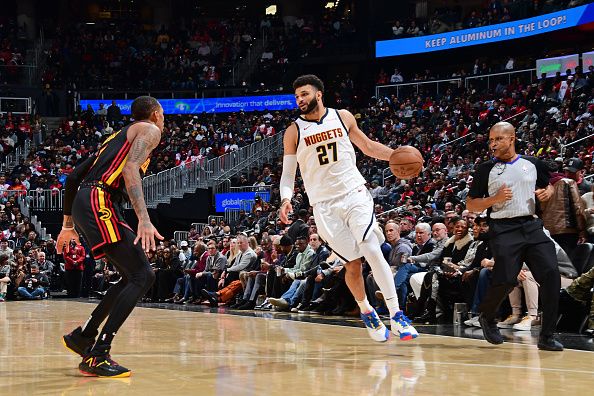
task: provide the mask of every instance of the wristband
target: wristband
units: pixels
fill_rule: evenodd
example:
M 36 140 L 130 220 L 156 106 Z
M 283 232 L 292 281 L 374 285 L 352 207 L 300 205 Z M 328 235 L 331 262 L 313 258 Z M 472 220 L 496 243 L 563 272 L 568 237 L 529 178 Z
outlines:
M 64 227 L 63 225 L 62 230 L 66 230 L 68 231 L 76 229 L 73 227 Z

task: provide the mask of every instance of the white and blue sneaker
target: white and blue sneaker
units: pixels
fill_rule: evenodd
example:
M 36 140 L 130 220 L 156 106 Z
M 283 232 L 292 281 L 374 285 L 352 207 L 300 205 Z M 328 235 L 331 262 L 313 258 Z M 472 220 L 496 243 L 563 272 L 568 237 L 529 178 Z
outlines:
M 391 320 L 391 330 L 394 335 L 399 336 L 400 340 L 410 340 L 418 337 L 418 333 L 414 327 L 412 326 L 411 322 L 402 311 L 398 311 L 395 315 Z
M 361 314 L 361 318 L 365 324 L 369 335 L 374 341 L 381 342 L 387 342 L 390 336 L 390 332 L 381 320 L 374 309 L 370 312 Z

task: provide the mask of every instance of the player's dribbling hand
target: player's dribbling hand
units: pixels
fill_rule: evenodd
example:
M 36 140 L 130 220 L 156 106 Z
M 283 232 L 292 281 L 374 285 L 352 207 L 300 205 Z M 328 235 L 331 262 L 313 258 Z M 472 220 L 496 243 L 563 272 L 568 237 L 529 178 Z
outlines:
M 292 204 L 289 200 L 285 200 L 281 205 L 280 211 L 279 216 L 280 214 L 280 220 L 285 224 L 289 224 L 289 221 L 288 216 L 293 210 Z
M 499 189 L 496 194 L 496 195 L 498 202 L 503 203 L 508 201 L 512 199 L 513 198 L 513 194 L 511 188 L 507 187 L 508 186 L 504 183 Z
M 147 252 L 151 250 L 156 250 L 156 246 L 155 239 L 163 240 L 164 238 L 156 229 L 150 222 L 139 222 L 137 236 L 134 241 L 135 246 L 140 239 L 143 251 Z
M 68 253 L 70 250 L 70 242 L 73 238 L 75 240 L 77 245 L 81 245 L 80 244 L 79 236 L 76 230 L 72 229 L 62 229 L 59 234 L 56 241 L 56 250 L 57 254 L 61 254 L 64 252 Z

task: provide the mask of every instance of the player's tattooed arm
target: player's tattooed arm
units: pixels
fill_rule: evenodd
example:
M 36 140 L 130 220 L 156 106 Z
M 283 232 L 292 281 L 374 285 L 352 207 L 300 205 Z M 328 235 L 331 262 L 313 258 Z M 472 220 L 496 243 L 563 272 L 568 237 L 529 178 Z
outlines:
M 148 222 L 150 221 L 144 197 L 139 168 L 146 160 L 152 151 L 159 143 L 162 134 L 156 126 L 142 123 L 137 125 L 140 129 L 133 139 L 126 164 L 122 172 L 129 198 L 133 208 L 140 222 Z

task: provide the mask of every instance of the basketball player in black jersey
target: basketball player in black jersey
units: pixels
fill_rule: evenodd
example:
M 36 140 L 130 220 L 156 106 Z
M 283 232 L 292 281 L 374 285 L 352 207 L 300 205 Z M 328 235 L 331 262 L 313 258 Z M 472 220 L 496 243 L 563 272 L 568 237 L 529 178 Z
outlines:
M 134 100 L 131 107 L 132 116 L 135 121 L 107 139 L 97 153 L 83 162 L 68 176 L 65 188 L 65 194 L 63 226 L 57 240 L 58 253 L 69 249 L 69 241 L 75 239 L 78 243 L 78 235 L 75 226 L 81 231 L 89 242 L 95 258 L 107 257 L 122 276 L 121 280 L 109 288 L 103 299 L 95 309 L 85 324 L 62 338 L 66 347 L 83 357 L 78 369 L 85 375 L 118 378 L 131 376 L 130 370 L 118 364 L 110 358 L 111 343 L 116 333 L 134 308 L 137 301 L 153 284 L 155 276 L 145 253 L 156 248 L 155 238 L 163 239 L 150 221 L 143 194 L 141 176 L 147 169 L 151 152 L 159 144 L 164 126 L 163 108 L 155 98 L 142 95 Z M 122 217 L 121 206 L 126 200 L 131 203 L 139 220 L 137 234 L 128 226 Z M 106 322 L 100 334 L 97 328 L 107 318 Z

